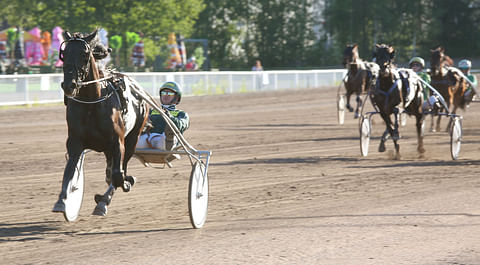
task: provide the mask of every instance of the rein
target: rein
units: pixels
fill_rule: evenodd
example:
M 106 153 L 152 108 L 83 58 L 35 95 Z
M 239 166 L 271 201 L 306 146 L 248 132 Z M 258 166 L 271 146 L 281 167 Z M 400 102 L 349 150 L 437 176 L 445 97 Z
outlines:
M 76 102 L 84 104 L 94 104 L 102 102 L 106 100 L 110 97 L 112 96 L 112 94 L 116 91 L 115 87 L 110 93 L 94 101 L 87 101 L 81 100 L 77 98 L 70 96 L 68 96 L 66 97 Z M 95 83 L 106 80 L 110 79 L 114 76 L 109 76 L 111 77 L 107 77 L 95 80 L 90 81 L 83 83 L 79 86 L 81 86 L 92 83 Z M 111 86 L 111 83 L 108 85 Z

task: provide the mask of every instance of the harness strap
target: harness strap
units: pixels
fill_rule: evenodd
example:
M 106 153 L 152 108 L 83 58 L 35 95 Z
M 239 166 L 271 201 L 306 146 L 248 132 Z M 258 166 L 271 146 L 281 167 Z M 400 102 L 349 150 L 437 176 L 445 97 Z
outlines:
M 87 101 L 81 100 L 77 98 L 71 96 L 67 96 L 67 98 L 77 102 L 79 103 L 86 104 L 94 104 L 102 102 L 106 100 L 110 97 L 111 97 L 114 92 L 116 92 L 116 90 L 114 87 L 108 94 L 104 96 L 99 98 L 99 99 L 92 101 Z M 108 87 L 106 88 L 111 87 L 111 83 L 109 83 Z
M 396 79 L 394 83 L 387 92 L 384 91 L 378 88 L 380 88 L 380 79 L 377 79 L 376 86 L 376 91 L 381 94 L 385 96 L 386 96 L 385 103 L 385 109 L 386 109 L 388 105 L 388 101 L 391 94 L 398 86 L 398 84 L 401 80 L 400 79 Z

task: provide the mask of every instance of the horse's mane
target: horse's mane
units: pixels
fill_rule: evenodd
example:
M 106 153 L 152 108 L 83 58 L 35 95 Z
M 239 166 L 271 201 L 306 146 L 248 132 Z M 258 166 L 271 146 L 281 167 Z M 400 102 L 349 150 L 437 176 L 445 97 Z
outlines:
M 111 49 L 106 48 L 100 41 L 97 34 L 92 40 L 89 44 L 92 49 L 92 53 L 96 61 L 106 58 L 111 51 Z M 74 38 L 83 38 L 89 35 L 78 32 L 75 32 L 73 35 Z

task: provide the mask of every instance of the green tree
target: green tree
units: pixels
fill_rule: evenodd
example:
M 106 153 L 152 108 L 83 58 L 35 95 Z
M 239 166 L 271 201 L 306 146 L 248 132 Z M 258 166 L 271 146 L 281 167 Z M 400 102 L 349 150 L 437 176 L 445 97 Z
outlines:
M 188 37 L 193 31 L 193 26 L 199 14 L 204 9 L 203 0 L 144 0 L 140 1 L 132 0 L 51 0 L 47 1 L 37 0 L 0 0 L 2 7 L 0 14 L 10 25 L 17 25 L 27 29 L 38 26 L 43 30 L 51 30 L 55 26 L 60 26 L 66 30 L 73 32 L 91 32 L 98 27 L 104 27 L 111 35 L 121 35 L 126 40 L 125 32 L 142 32 L 146 38 L 156 42 L 157 46 L 166 45 L 167 36 L 169 32 L 178 32 Z M 122 49 L 126 49 L 126 43 Z

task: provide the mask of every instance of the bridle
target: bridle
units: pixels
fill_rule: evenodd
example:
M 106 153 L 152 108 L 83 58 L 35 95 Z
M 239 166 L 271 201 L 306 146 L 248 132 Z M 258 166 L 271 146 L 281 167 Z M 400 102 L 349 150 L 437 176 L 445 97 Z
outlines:
M 59 58 L 61 60 L 64 62 L 64 58 L 65 48 L 63 50 L 61 46 L 66 46 L 68 42 L 77 41 L 82 42 L 87 49 L 85 55 L 87 63 L 83 66 L 79 67 L 76 63 L 72 64 L 76 74 L 76 82 L 77 86 L 75 89 L 77 90 L 84 86 L 94 83 L 96 83 L 107 80 L 112 78 L 112 76 L 108 76 L 103 78 L 84 82 L 88 75 L 90 70 L 91 58 L 93 56 L 91 47 L 89 43 L 83 39 L 78 37 L 74 37 L 65 41 L 60 45 Z M 101 102 L 107 99 L 111 96 L 113 92 L 112 92 L 107 95 L 100 98 L 94 101 L 87 101 L 81 100 L 73 96 L 67 96 L 67 98 L 71 99 L 77 102 L 87 104 L 93 104 Z M 65 63 L 64 65 L 64 71 L 65 69 Z
M 76 64 L 73 65 L 74 68 L 76 73 L 76 79 L 78 87 L 79 88 L 86 84 L 82 81 L 88 76 L 91 62 L 92 53 L 91 46 L 84 39 L 77 37 L 72 37 L 74 38 L 64 41 L 60 46 L 59 59 L 63 61 L 64 63 L 64 57 L 65 49 L 62 49 L 62 45 L 65 44 L 65 47 L 66 46 L 68 42 L 77 41 L 81 42 L 86 46 L 87 50 L 85 54 L 86 59 L 87 63 L 83 66 L 80 67 Z M 65 64 L 64 67 L 65 69 Z

